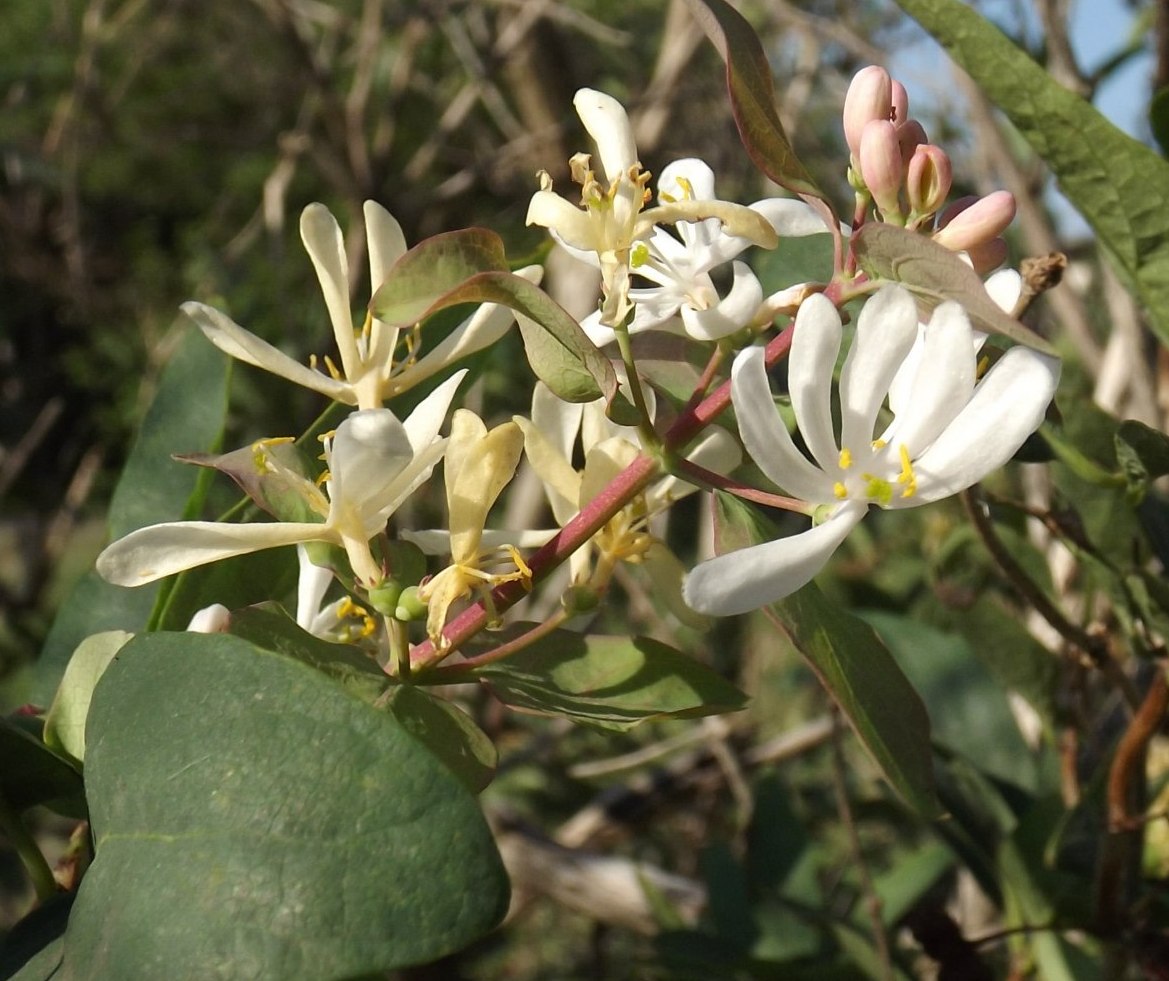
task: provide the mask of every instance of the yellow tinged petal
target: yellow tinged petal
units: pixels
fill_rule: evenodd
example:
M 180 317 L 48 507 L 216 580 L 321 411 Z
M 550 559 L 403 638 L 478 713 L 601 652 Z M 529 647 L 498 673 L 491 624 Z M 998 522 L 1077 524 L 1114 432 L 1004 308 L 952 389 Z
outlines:
M 559 524 L 563 525 L 578 511 L 581 486 L 581 476 L 553 443 L 529 420 L 516 415 L 513 420 L 523 431 L 525 450 L 529 461 L 550 493 L 550 502 L 554 516 Z
M 523 433 L 514 422 L 505 423 L 488 432 L 480 419 L 468 410 L 459 410 L 452 419 L 452 434 L 446 457 L 448 506 L 450 514 L 451 548 L 453 561 L 471 563 L 475 560 L 487 515 L 501 491 L 513 477 L 523 448 Z

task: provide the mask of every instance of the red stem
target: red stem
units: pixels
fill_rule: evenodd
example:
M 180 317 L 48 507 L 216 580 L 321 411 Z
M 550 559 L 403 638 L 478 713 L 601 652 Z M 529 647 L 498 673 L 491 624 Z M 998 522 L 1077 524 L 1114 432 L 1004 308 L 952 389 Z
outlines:
M 642 453 L 613 479 L 588 505 L 565 525 L 558 533 L 527 560 L 534 581 L 553 570 L 586 542 L 659 474 L 661 469 L 659 461 Z M 421 669 L 444 658 L 486 626 L 488 619 L 487 606 L 481 601 L 465 610 L 445 626 L 443 633 L 446 643 L 440 652 L 429 639 L 412 648 L 409 659 L 415 669 Z M 728 379 L 698 405 L 680 415 L 663 439 L 666 451 L 680 451 L 730 405 L 731 385 Z M 501 613 L 523 598 L 530 586 L 518 581 L 502 583 L 491 594 L 496 614 Z M 765 349 L 765 363 L 770 367 L 782 360 L 790 349 L 795 325 L 790 325 L 768 343 Z

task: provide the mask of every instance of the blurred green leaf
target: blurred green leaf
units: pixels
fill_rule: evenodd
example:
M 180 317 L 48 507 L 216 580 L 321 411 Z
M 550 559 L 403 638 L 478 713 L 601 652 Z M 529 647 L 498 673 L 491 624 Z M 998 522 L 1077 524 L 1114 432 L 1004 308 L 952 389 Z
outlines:
M 1169 154 L 1169 88 L 1162 88 L 1154 93 L 1149 109 L 1149 122 L 1151 131 L 1161 150 L 1163 155 Z
M 755 32 L 741 14 L 723 0 L 688 0 L 689 7 L 726 64 L 726 77 L 733 113 L 741 140 L 751 159 L 760 170 L 777 183 L 791 191 L 821 199 L 826 197 L 794 152 L 783 128 L 774 100 L 774 83 L 766 55 Z
M 1169 164 L 1151 149 L 1121 131 L 1091 105 L 1062 86 L 970 5 L 956 0 L 897 0 L 898 4 L 936 38 L 1023 135 L 1059 180 L 1060 189 L 1084 216 L 1118 264 L 1135 285 L 1148 310 L 1152 324 L 1164 343 L 1169 341 Z
M 936 814 L 938 807 L 934 792 L 930 744 L 930 721 L 920 697 L 870 626 L 830 602 L 813 583 L 763 610 L 769 617 L 788 636 L 842 710 L 860 740 L 896 791 L 923 817 Z M 758 513 L 733 496 L 717 493 L 717 538 L 721 553 L 775 538 Z
M 466 713 L 451 703 L 415 686 L 402 684 L 393 690 L 387 707 L 405 729 L 431 751 L 473 793 L 479 793 L 492 781 L 498 761 L 498 754 L 493 743 Z
M 312 667 L 339 683 L 351 694 L 365 701 L 374 701 L 388 686 L 391 680 L 372 658 L 357 647 L 325 641 L 301 629 L 285 611 L 274 604 L 264 604 L 236 611 L 231 614 L 228 632 L 244 639 L 257 647 L 297 660 Z
M 640 637 L 588 636 L 559 630 L 503 660 L 475 670 L 474 676 L 485 680 L 499 699 L 512 707 L 561 716 L 604 729 L 625 731 L 647 720 L 666 717 L 695 717 L 735 711 L 743 707 L 747 697 L 733 685 L 697 660 L 654 640 Z
M 109 663 L 120 649 L 133 635 L 123 631 L 107 631 L 89 637 L 79 645 L 66 667 L 60 686 L 45 719 L 44 738 L 46 745 L 80 762 L 84 760 L 85 744 L 85 724 L 93 691 Z
M 211 345 L 197 329 L 188 327 L 175 354 L 161 375 L 157 391 L 114 492 L 109 521 L 111 538 L 115 539 L 148 524 L 197 516 L 203 502 L 208 474 L 171 459 L 173 453 L 214 450 L 220 442 L 226 417 L 230 360 Z M 103 630 L 119 629 L 134 632 L 143 629 L 161 589 L 158 584 L 134 589 L 110 585 L 92 573 L 82 580 L 62 605 L 37 663 L 36 697 L 44 703 L 50 701 L 70 657 L 85 637 Z
M 80 775 L 70 762 L 45 745 L 41 737 L 42 724 L 38 718 L 17 716 L 12 718 L 0 717 L 0 758 L 5 762 L 0 769 L 0 798 L 17 814 L 36 805 L 45 805 L 68 814 L 84 814 L 83 789 Z
M 131 640 L 107 671 L 93 698 L 88 725 L 87 782 L 97 852 L 76 899 L 65 941 L 63 979 L 267 977 L 296 981 L 358 976 L 432 960 L 466 945 L 498 922 L 507 906 L 508 886 L 494 843 L 472 795 L 390 715 L 367 706 L 311 667 L 230 636 L 156 633 Z
M 1056 351 L 1047 342 L 1001 309 L 991 298 L 978 274 L 954 252 L 922 235 L 887 224 L 870 222 L 857 231 L 851 241 L 862 268 L 872 278 L 899 283 L 913 294 L 922 313 L 926 316 L 945 300 L 961 303 L 976 329 L 1000 335 L 1053 357 Z
M 1144 499 L 1151 481 L 1169 473 L 1169 436 L 1136 420 L 1127 420 L 1120 423 L 1115 435 L 1115 448 L 1117 460 L 1128 484 L 1129 498 L 1134 505 Z

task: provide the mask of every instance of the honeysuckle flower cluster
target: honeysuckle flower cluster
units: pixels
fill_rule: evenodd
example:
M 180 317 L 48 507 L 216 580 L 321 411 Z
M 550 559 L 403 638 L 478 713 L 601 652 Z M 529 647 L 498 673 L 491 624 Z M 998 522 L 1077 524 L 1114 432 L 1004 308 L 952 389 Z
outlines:
M 505 304 L 484 302 L 443 341 L 427 348 L 423 326 L 382 321 L 390 309 L 375 299 L 355 322 L 342 229 L 322 205 L 310 205 L 302 214 L 300 233 L 323 293 L 337 355 L 301 364 L 211 307 L 189 302 L 183 309 L 217 348 L 354 410 L 321 439 L 319 467 L 286 439 L 262 440 L 235 454 L 198 460 L 232 475 L 275 520 L 238 524 L 202 521 L 169 522 L 134 531 L 102 552 L 97 568 L 110 582 L 136 586 L 204 564 L 276 546 L 297 545 L 296 623 L 316 637 L 360 647 L 402 677 L 447 658 L 468 621 L 474 630 L 501 623 L 509 603 L 543 584 L 557 561 L 568 560 L 571 574 L 557 624 L 605 599 L 621 563 L 644 569 L 661 604 L 686 623 L 757 608 L 798 589 L 815 575 L 870 508 L 911 508 L 959 492 L 1006 462 L 1041 420 L 1060 374 L 1057 360 L 1020 346 L 1004 351 L 986 371 L 980 347 L 985 338 L 958 304 L 944 301 L 924 320 L 907 288 L 867 282 L 829 212 L 793 198 L 773 197 L 745 206 L 717 199 L 712 168 L 693 157 L 669 163 L 656 183 L 640 162 L 627 113 L 611 96 L 585 88 L 574 99 L 579 118 L 597 146 L 600 171 L 583 152 L 569 162 L 581 194 L 579 206 L 559 196 L 544 173 L 527 209 L 527 223 L 545 227 L 566 249 L 602 272 L 597 310 L 580 323 L 580 336 L 556 336 L 566 351 L 578 351 L 584 337 L 601 349 L 575 367 L 610 386 L 617 376 L 624 398 L 569 402 L 543 382 L 534 382 L 530 414 L 494 425 L 464 407 L 450 411 L 465 372 L 456 362 L 496 342 L 517 316 Z M 870 67 L 853 79 L 843 113 L 857 207 L 848 233 L 871 221 L 895 224 L 968 256 L 977 271 L 998 264 L 1014 201 L 1004 192 L 948 204 L 951 161 L 908 114 L 907 92 L 882 69 Z M 812 520 L 808 531 L 699 563 L 693 570 L 666 545 L 663 529 L 669 507 L 703 487 L 714 487 L 801 511 Z M 833 233 L 834 268 L 818 281 L 770 293 L 743 257 L 778 240 Z M 627 340 L 630 332 L 670 330 L 709 364 L 688 399 L 653 386 Z M 514 530 L 492 527 L 491 515 L 524 456 L 543 488 L 552 522 Z M 397 220 L 369 201 L 364 210 L 371 293 L 391 280 L 408 248 Z M 786 379 L 803 452 L 777 412 L 768 369 L 777 357 L 770 333 L 780 317 L 795 317 Z M 396 513 L 423 486 L 445 501 L 446 526 L 421 530 L 404 526 Z M 844 338 L 839 305 L 856 297 L 863 302 L 838 385 L 833 374 Z M 402 421 L 391 404 L 402 392 L 437 375 L 440 384 Z M 987 289 L 1006 311 L 1019 299 L 1019 276 L 1007 270 L 987 280 Z M 230 630 L 231 612 L 220 606 L 194 618 L 191 630 Z M 515 301 L 525 335 L 544 329 L 531 303 Z M 789 497 L 740 483 L 739 472 L 760 472 Z M 712 422 L 729 400 L 735 411 L 739 438 Z M 610 419 L 617 404 L 634 407 L 636 418 Z M 538 285 L 543 270 L 530 265 L 517 274 Z M 728 397 L 717 388 L 732 354 Z M 442 460 L 442 491 L 433 483 Z

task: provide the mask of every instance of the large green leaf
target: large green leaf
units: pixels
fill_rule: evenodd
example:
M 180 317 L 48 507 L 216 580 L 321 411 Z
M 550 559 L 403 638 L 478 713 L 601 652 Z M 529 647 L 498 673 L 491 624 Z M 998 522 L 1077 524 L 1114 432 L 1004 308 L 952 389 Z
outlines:
M 665 717 L 695 717 L 739 710 L 747 699 L 734 685 L 691 657 L 657 641 L 642 637 L 590 636 L 559 630 L 504 660 L 476 670 L 475 676 L 487 680 L 498 697 L 512 707 L 559 715 L 604 729 L 626 730 L 646 720 Z
M 1151 321 L 1163 341 L 1169 341 L 1169 164 L 1150 148 L 1123 133 L 1087 102 L 1065 89 L 994 26 L 962 0 L 897 0 L 900 7 L 920 22 L 976 81 L 981 89 L 1002 110 L 1058 178 L 1061 190 L 1084 216 L 1125 273 L 1131 278 L 1147 307 Z
M 420 322 L 442 310 L 460 304 L 489 302 L 504 305 L 529 320 L 521 325 L 525 346 L 533 370 L 559 397 L 572 401 L 590 401 L 603 395 L 610 403 L 617 395 L 617 379 L 612 365 L 590 340 L 575 320 L 535 284 L 509 271 L 502 240 L 494 232 L 480 227 L 437 235 L 413 247 L 397 261 L 369 303 L 371 312 L 380 320 L 403 326 Z
M 764 609 L 769 618 L 789 637 L 844 713 L 860 740 L 894 788 L 923 816 L 937 814 L 930 744 L 930 722 L 923 702 L 892 656 L 870 626 L 834 604 L 812 583 Z M 721 553 L 775 538 L 755 511 L 733 496 L 717 493 L 717 534 Z
M 133 639 L 111 664 L 93 696 L 87 733 L 87 787 L 96 846 L 95 859 L 80 889 L 66 935 L 63 979 L 265 977 L 289 981 L 360 976 L 433 959 L 466 945 L 498 922 L 507 905 L 508 885 L 491 836 L 474 799 L 454 776 L 392 717 L 358 700 L 312 667 L 228 635 L 154 633 Z
M 794 152 L 783 128 L 774 101 L 774 84 L 767 58 L 756 34 L 741 14 L 723 0 L 688 0 L 691 10 L 726 63 L 726 76 L 733 114 L 744 146 L 755 165 L 772 180 L 791 191 L 821 199 L 825 196 Z
M 208 473 L 171 459 L 173 453 L 214 450 L 219 444 L 226 416 L 230 361 L 191 326 L 160 378 L 158 391 L 144 419 L 136 441 L 118 483 L 111 506 L 109 522 L 112 539 L 149 524 L 193 516 L 202 503 Z M 132 589 L 110 585 L 92 573 L 84 577 L 62 605 L 38 661 L 34 697 L 43 704 L 50 701 L 68 661 L 79 644 L 91 634 L 105 630 L 138 631 L 145 626 L 161 587 L 154 585 Z
M 466 713 L 451 703 L 413 685 L 400 685 L 392 693 L 388 707 L 404 728 L 442 760 L 472 793 L 478 793 L 492 781 L 498 761 L 498 753 L 489 738 Z

